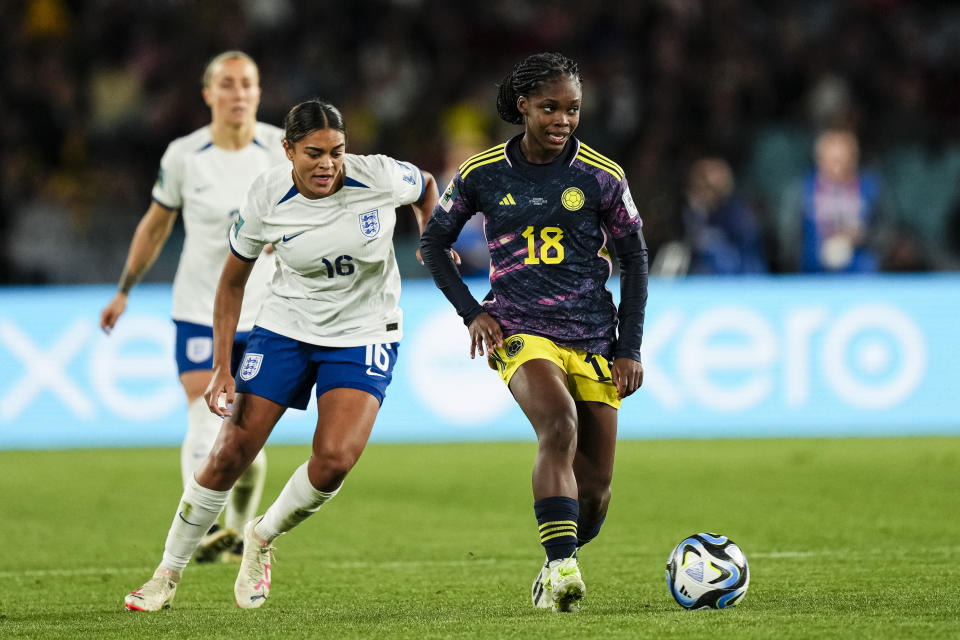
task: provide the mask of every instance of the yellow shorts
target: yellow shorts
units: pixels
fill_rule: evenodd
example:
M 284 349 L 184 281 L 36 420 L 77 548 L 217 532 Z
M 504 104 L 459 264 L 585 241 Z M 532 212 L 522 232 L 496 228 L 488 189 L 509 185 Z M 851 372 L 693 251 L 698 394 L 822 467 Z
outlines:
M 530 360 L 537 359 L 544 359 L 554 363 L 566 373 L 568 387 L 574 400 L 602 402 L 619 410 L 621 401 L 618 397 L 616 387 L 612 381 L 609 362 L 602 356 L 588 353 L 582 350 L 558 345 L 546 338 L 529 334 L 514 334 L 504 340 L 504 346 L 495 348 L 488 356 L 488 362 L 491 368 L 496 370 L 505 383 L 509 384 L 512 377 L 521 365 Z

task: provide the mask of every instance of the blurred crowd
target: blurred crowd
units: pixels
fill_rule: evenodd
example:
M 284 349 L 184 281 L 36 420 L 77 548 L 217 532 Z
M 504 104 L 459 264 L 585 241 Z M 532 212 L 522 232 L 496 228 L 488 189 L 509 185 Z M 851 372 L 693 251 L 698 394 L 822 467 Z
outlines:
M 0 283 L 110 282 L 118 277 L 135 224 L 146 209 L 160 157 L 168 142 L 210 121 L 200 94 L 200 75 L 210 56 L 239 47 L 259 62 L 263 92 L 259 118 L 278 125 L 289 106 L 309 97 L 323 97 L 341 106 L 347 121 L 349 151 L 386 153 L 415 163 L 437 175 L 442 188 L 463 159 L 520 131 L 495 117 L 496 84 L 522 56 L 555 49 L 579 61 L 585 82 L 580 137 L 623 166 L 644 221 L 654 271 L 664 275 L 947 270 L 960 267 L 960 7 L 902 0 L 651 0 L 537 1 L 357 0 L 345 3 L 274 0 L 5 0 L 0 47 Z M 400 216 L 398 256 L 405 276 L 427 275 L 411 256 L 417 233 L 411 216 Z M 472 227 L 461 238 L 466 267 L 481 273 L 486 267 L 482 228 Z M 147 279 L 171 280 L 179 247 L 173 241 Z

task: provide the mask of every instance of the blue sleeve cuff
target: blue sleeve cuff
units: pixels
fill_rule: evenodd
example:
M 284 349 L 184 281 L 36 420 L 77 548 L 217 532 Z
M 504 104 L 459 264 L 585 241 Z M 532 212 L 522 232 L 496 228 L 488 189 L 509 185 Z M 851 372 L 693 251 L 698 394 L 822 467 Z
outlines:
M 247 262 L 255 262 L 257 259 L 257 257 L 252 257 L 254 258 L 247 257 L 240 253 L 234 248 L 232 243 L 229 239 L 229 231 L 228 233 L 228 243 L 231 253 L 241 260 Z
M 172 213 L 179 211 L 179 207 L 173 207 L 161 201 L 154 197 L 151 197 L 152 201 L 156 203 L 165 209 Z

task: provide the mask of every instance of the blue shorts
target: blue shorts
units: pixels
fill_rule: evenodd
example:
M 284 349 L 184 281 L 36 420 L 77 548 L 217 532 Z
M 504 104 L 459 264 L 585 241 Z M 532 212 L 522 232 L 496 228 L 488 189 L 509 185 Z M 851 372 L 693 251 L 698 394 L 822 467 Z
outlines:
M 176 328 L 176 338 L 175 355 L 179 374 L 194 370 L 212 370 L 213 366 L 213 327 L 184 321 L 174 320 Z M 231 372 L 235 373 L 246 346 L 250 332 L 236 332 L 231 358 Z
M 254 326 L 249 336 L 241 364 L 236 374 L 236 392 L 261 396 L 283 406 L 305 409 L 309 401 L 311 388 L 315 385 L 317 398 L 329 390 L 337 388 L 352 388 L 369 392 L 382 404 L 398 353 L 399 342 L 342 348 L 318 346 L 303 342 Z

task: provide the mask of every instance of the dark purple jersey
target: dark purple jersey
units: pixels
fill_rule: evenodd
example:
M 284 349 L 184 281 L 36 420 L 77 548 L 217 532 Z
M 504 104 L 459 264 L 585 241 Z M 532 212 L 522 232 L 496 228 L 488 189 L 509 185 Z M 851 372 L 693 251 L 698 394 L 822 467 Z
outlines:
M 484 215 L 484 229 L 491 255 L 490 290 L 482 305 L 503 327 L 505 334 L 530 333 L 546 337 L 557 343 L 610 357 L 616 337 L 617 307 L 605 284 L 613 268 L 607 246 L 614 240 L 638 232 L 642 224 L 621 167 L 573 137 L 559 158 L 548 165 L 530 165 L 518 151 L 519 137 L 474 156 L 462 164 L 434 210 L 431 222 L 446 246 L 453 242 L 468 219 L 476 214 Z

